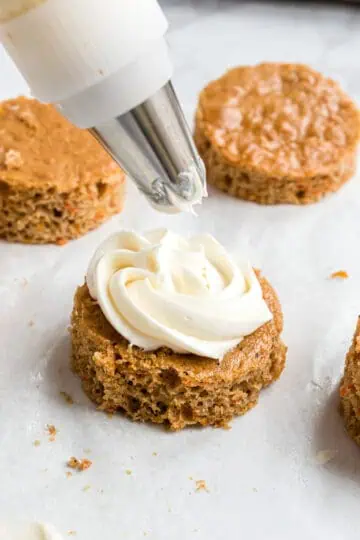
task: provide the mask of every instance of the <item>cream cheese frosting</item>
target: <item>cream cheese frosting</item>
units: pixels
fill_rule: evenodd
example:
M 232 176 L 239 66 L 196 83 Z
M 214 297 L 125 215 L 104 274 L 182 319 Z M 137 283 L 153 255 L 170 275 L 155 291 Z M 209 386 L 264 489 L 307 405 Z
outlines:
M 201 159 L 197 165 L 190 166 L 188 170 L 181 172 L 178 178 L 178 184 L 175 186 L 170 186 L 166 183 L 161 182 L 161 189 L 165 191 L 167 200 L 167 204 L 159 204 L 154 201 L 153 197 L 149 197 L 150 204 L 157 210 L 164 213 L 174 214 L 176 213 L 187 212 L 197 216 L 194 206 L 201 204 L 203 199 L 208 196 L 206 182 L 203 180 L 206 176 L 205 167 Z
M 90 263 L 86 279 L 90 294 L 98 303 L 105 317 L 117 332 L 127 339 L 129 343 L 148 351 L 166 347 L 180 353 L 188 353 L 220 360 L 230 350 L 239 344 L 242 339 L 270 320 L 272 316 L 263 298 L 261 286 L 249 262 L 237 264 L 222 246 L 212 236 L 204 234 L 186 239 L 165 229 L 149 231 L 142 235 L 126 230 L 116 233 L 103 242 L 95 253 Z

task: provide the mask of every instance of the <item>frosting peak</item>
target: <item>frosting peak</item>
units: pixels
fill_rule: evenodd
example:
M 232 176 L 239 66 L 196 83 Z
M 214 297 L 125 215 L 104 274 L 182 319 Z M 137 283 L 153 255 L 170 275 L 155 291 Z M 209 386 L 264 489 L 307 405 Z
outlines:
M 164 346 L 180 353 L 190 353 L 215 359 L 220 359 L 243 339 L 272 318 L 271 313 L 263 299 L 261 287 L 252 268 L 248 263 L 237 265 L 222 246 L 211 235 L 199 235 L 186 239 L 165 229 L 148 232 L 141 236 L 131 231 L 122 231 L 111 236 L 98 248 L 90 264 L 87 275 L 87 283 L 91 296 L 97 301 L 110 324 L 133 345 L 148 350 L 155 350 Z

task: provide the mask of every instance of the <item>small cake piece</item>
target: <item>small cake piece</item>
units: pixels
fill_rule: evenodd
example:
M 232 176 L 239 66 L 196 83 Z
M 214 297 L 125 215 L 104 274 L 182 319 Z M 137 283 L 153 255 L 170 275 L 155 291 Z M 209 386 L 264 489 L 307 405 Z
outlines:
M 305 204 L 316 202 L 328 193 L 337 191 L 354 173 L 356 165 L 356 149 L 360 134 L 360 118 L 358 109 L 352 101 L 341 89 L 338 84 L 305 65 L 265 63 L 254 66 L 238 67 L 227 72 L 219 79 L 209 83 L 201 93 L 196 116 L 195 141 L 206 166 L 208 182 L 233 196 L 262 204 L 276 204 L 280 203 Z
M 340 388 L 341 404 L 341 410 L 345 423 L 346 429 L 355 442 L 360 445 L 360 316 L 359 318 L 351 347 L 347 355 L 344 376 L 342 380 Z
M 284 368 L 286 349 L 280 337 L 283 325 L 281 307 L 274 291 L 267 281 L 246 264 L 236 264 L 221 245 L 210 235 L 195 236 L 187 240 L 166 230 L 157 230 L 141 236 L 125 231 L 115 234 L 101 245 L 90 264 L 86 283 L 76 291 L 71 327 L 73 369 L 81 377 L 84 391 L 101 409 L 109 412 L 122 411 L 134 420 L 164 423 L 174 430 L 197 424 L 204 425 L 226 426 L 233 416 L 243 414 L 257 403 L 260 390 L 278 378 Z
M 0 104 L 0 238 L 15 242 L 32 243 L 57 243 L 61 245 L 90 231 L 121 210 L 123 204 L 125 175 L 115 163 L 88 132 L 72 125 L 51 105 L 44 105 L 35 100 L 22 97 Z

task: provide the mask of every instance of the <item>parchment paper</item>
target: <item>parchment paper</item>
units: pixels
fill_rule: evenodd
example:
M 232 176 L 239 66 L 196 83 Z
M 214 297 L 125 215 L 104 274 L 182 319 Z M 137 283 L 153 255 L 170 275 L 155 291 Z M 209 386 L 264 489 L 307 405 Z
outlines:
M 0 244 L 0 518 L 46 521 L 55 525 L 65 536 L 72 530 L 79 540 L 136 540 L 146 537 L 156 540 L 210 539 L 295 540 L 305 539 L 358 540 L 360 532 L 360 451 L 344 431 L 338 412 L 338 385 L 360 306 L 360 179 L 355 177 L 337 194 L 316 205 L 305 207 L 264 207 L 238 201 L 212 190 L 197 218 L 185 215 L 174 217 L 154 213 L 130 184 L 124 212 L 93 233 L 64 247 Z M 189 429 L 173 435 L 153 426 L 132 423 L 121 416 L 111 418 L 97 411 L 82 392 L 78 381 L 69 369 L 69 339 L 67 330 L 74 291 L 83 280 L 89 258 L 100 241 L 121 226 L 140 230 L 165 226 L 184 233 L 211 232 L 233 252 L 248 255 L 278 290 L 285 316 L 284 339 L 289 348 L 286 370 L 279 381 L 263 393 L 256 409 L 232 423 L 232 429 Z M 270 8 L 250 2 L 191 21 L 170 36 L 176 67 L 175 82 L 190 121 L 193 115 L 197 93 L 206 81 L 220 74 L 227 66 L 264 60 L 304 61 L 338 78 L 356 99 L 360 94 L 356 49 L 360 44 L 355 17 L 345 10 Z M 8 74 L 1 83 L 1 97 L 19 94 L 27 88 L 2 55 L 0 61 Z M 66 478 L 66 460 L 71 456 L 90 459 L 94 463 L 90 469 Z M 331 272 L 342 269 L 349 273 L 349 280 L 338 281 L 327 279 Z M 45 428 L 52 423 L 59 431 L 52 443 Z M 63 391 L 71 395 L 75 403 L 70 407 L 59 393 Z M 196 480 L 205 480 L 208 490 L 195 491 Z

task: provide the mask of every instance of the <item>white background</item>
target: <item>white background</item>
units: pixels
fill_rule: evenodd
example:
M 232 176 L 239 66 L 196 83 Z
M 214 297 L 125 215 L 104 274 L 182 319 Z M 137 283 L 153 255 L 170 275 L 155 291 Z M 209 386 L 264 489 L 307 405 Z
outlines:
M 197 539 L 308 540 L 320 538 L 358 540 L 360 532 L 360 450 L 346 435 L 337 411 L 339 379 L 360 308 L 360 178 L 354 178 L 337 194 L 316 205 L 305 207 L 262 207 L 233 199 L 212 190 L 197 219 L 190 216 L 169 217 L 154 213 L 129 184 L 125 211 L 100 229 L 64 247 L 8 245 L 0 242 L 0 518 L 51 521 L 65 536 L 73 529 L 78 540 L 142 539 L 170 540 Z M 234 421 L 230 432 L 218 429 L 191 429 L 174 435 L 154 427 L 135 424 L 118 415 L 111 419 L 94 409 L 82 393 L 79 383 L 69 370 L 69 339 L 67 329 L 74 290 L 82 281 L 89 259 L 100 240 L 122 226 L 141 230 L 165 225 L 185 234 L 204 230 L 213 234 L 234 252 L 246 252 L 278 290 L 285 316 L 284 339 L 289 348 L 286 370 L 280 380 L 261 395 L 260 403 L 252 412 Z M 254 2 L 174 2 L 166 8 L 174 27 L 169 37 L 176 68 L 175 84 L 190 122 L 201 86 L 232 65 L 265 61 L 306 62 L 339 80 L 353 97 L 360 103 L 360 11 L 347 7 L 270 5 Z M 2 54 L 0 97 L 14 96 L 27 88 Z M 67 480 L 65 462 L 71 455 L 93 459 L 92 468 Z M 351 278 L 341 282 L 327 279 L 331 271 L 345 269 Z M 49 442 L 44 428 L 49 422 L 59 429 L 55 442 Z M 328 450 L 335 457 L 323 466 L 319 464 L 319 451 Z M 60 390 L 70 392 L 76 403 L 70 408 L 59 395 Z M 209 492 L 195 493 L 195 480 L 205 479 Z M 35 440 L 42 441 L 39 447 L 32 446 Z

